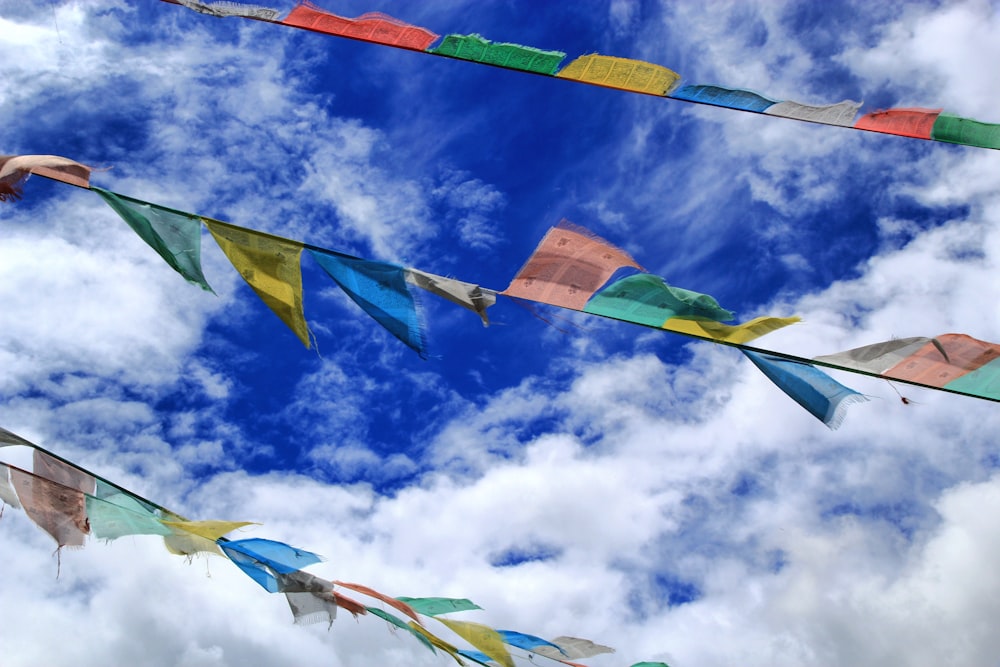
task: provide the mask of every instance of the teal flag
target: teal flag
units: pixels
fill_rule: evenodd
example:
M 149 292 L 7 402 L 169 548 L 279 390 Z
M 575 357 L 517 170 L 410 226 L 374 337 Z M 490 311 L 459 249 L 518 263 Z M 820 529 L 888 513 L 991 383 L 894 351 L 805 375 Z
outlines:
M 436 616 L 441 614 L 471 610 L 481 610 L 479 606 L 467 599 L 439 598 L 435 597 L 421 598 L 397 597 L 396 599 L 407 604 L 418 613 L 428 616 Z
M 639 273 L 617 280 L 592 296 L 585 305 L 584 312 L 660 328 L 668 319 L 677 318 L 720 322 L 734 319 L 733 313 L 722 308 L 714 298 L 708 295 L 668 285 L 662 278 L 646 273 Z
M 132 199 L 92 186 L 93 191 L 100 195 L 145 242 L 150 246 L 173 268 L 190 282 L 198 285 L 207 291 L 213 291 L 202 273 L 200 256 L 201 242 L 201 222 L 196 216 L 173 211 L 152 204 Z

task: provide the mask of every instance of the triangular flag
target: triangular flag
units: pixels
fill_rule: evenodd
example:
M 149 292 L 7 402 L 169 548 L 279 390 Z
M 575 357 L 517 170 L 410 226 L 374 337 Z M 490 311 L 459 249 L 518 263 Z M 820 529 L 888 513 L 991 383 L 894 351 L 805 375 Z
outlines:
M 847 406 L 854 403 L 868 401 L 867 397 L 837 382 L 831 377 L 810 364 L 784 359 L 779 357 L 742 350 L 747 357 L 773 382 L 783 391 L 832 430 L 838 428 L 844 419 Z
M 325 250 L 309 249 L 310 254 L 350 298 L 391 333 L 423 357 L 426 357 L 426 348 L 415 301 L 407 285 L 403 267 L 388 263 L 351 257 Z
M 306 347 L 310 347 L 310 332 L 304 317 L 300 260 L 303 247 L 302 243 L 213 220 L 202 218 L 204 223 L 232 264 L 255 292 L 295 333 Z
M 205 291 L 212 291 L 201 270 L 201 224 L 199 218 L 193 215 L 169 210 L 156 205 L 136 200 L 92 186 L 93 191 L 100 195 L 145 242 L 149 245 L 173 268 L 187 280 L 202 287 Z

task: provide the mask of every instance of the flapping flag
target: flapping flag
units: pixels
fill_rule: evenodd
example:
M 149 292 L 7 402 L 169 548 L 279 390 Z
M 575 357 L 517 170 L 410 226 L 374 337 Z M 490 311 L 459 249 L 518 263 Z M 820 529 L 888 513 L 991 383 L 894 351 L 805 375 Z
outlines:
M 396 599 L 407 604 L 413 609 L 420 614 L 433 617 L 443 614 L 471 610 L 481 610 L 481 608 L 470 600 L 462 598 L 452 598 L 430 597 L 417 598 L 407 597 L 396 597 Z
M 942 109 L 896 108 L 866 114 L 857 120 L 854 127 L 858 129 L 923 139 L 931 139 L 933 127 Z
M 716 341 L 737 344 L 745 344 L 762 336 L 787 326 L 800 322 L 801 318 L 794 316 L 785 318 L 765 316 L 756 318 L 745 323 L 737 325 L 728 325 L 716 322 L 678 319 L 669 320 L 660 327 L 667 330 Z
M 478 285 L 428 273 L 409 267 L 406 271 L 406 281 L 474 312 L 480 316 L 484 326 L 490 325 L 487 310 L 496 303 L 496 292 Z
M 724 321 L 733 319 L 733 313 L 722 308 L 715 299 L 711 296 L 668 285 L 662 278 L 646 273 L 639 273 L 614 282 L 593 295 L 587 302 L 583 310 L 585 312 L 660 328 L 667 320 L 677 318 L 695 320 Z
M 965 334 L 945 334 L 932 338 L 909 338 L 887 341 L 830 355 L 815 357 L 817 361 L 879 375 L 889 379 L 897 379 L 978 397 L 1000 400 L 1000 345 L 979 340 Z
M 172 517 L 162 520 L 163 524 L 171 529 L 172 534 L 164 537 L 165 546 L 172 553 L 180 555 L 192 556 L 202 552 L 222 555 L 217 545 L 218 539 L 238 528 L 253 524 L 253 522 L 237 522 L 213 520 L 195 521 L 188 521 Z
M 307 348 L 311 346 L 309 329 L 304 318 L 300 259 L 304 245 L 301 243 L 206 218 L 201 218 L 220 247 L 240 274 L 267 306 L 287 324 Z
M 422 634 L 417 632 L 406 622 L 392 614 L 376 607 L 366 607 L 368 612 L 385 620 L 391 624 L 410 633 L 423 644 L 433 653 L 437 652 L 427 637 Z
M 817 123 L 847 127 L 852 127 L 862 103 L 847 100 L 836 104 L 821 106 L 806 105 L 791 101 L 779 102 L 767 108 L 763 113 L 769 115 Z
M 434 647 L 443 651 L 452 657 L 460 665 L 464 665 L 459 655 L 459 650 L 454 646 L 438 637 L 414 621 L 410 621 L 408 624 L 412 631 L 425 637 Z
M 841 425 L 848 405 L 869 400 L 866 396 L 840 384 L 828 375 L 811 365 L 774 356 L 757 353 L 743 349 L 743 353 L 773 382 L 789 396 L 831 429 L 836 429 Z
M 277 574 L 289 574 L 322 560 L 317 554 L 276 541 L 259 538 L 251 538 L 242 540 L 219 541 L 218 544 L 227 557 L 245 573 L 269 592 L 276 593 L 280 590 Z
M 530 651 L 535 651 L 538 647 L 543 646 L 550 647 L 556 650 L 561 654 L 565 655 L 558 645 L 543 639 L 535 636 L 514 631 L 504 630 L 496 630 L 506 644 Z
M 931 133 L 931 138 L 937 141 L 973 146 L 1000 149 L 1000 124 L 985 123 L 945 113 L 941 113 L 934 122 Z
M 415 300 L 409 289 L 404 268 L 390 263 L 362 259 L 328 251 L 310 248 L 309 252 L 325 271 L 355 303 L 396 337 L 418 353 L 422 358 L 426 358 L 426 345 Z
M 488 667 L 492 667 L 492 665 L 497 664 L 491 657 L 480 651 L 468 649 L 460 649 L 457 653 L 461 656 L 469 659 L 476 663 Z
M 33 457 L 33 473 L 38 476 L 84 493 L 94 494 L 96 488 L 96 480 L 93 476 L 78 469 L 38 449 L 34 449 L 32 453 Z
M 503 639 L 494 629 L 482 624 L 466 621 L 460 621 L 443 618 L 438 618 L 439 621 L 492 659 L 505 667 L 514 667 L 513 659 L 504 645 Z
M 89 523 L 87 518 L 84 492 L 9 465 L 12 483 L 22 507 L 31 520 L 53 537 L 60 549 L 65 546 L 79 547 L 84 545 L 86 536 L 90 531 Z
M 22 507 L 17 497 L 16 492 L 10 480 L 10 468 L 5 464 L 0 463 L 0 500 L 3 504 L 8 505 L 16 509 L 20 509 Z
M 531 47 L 507 43 L 493 43 L 477 34 L 465 35 L 452 34 L 445 37 L 439 46 L 428 51 L 434 54 L 542 74 L 550 75 L 554 73 L 567 54 L 559 51 L 545 51 Z
M 667 663 L 661 662 L 650 662 L 641 662 L 631 665 L 631 667 L 671 667 Z
M 284 593 L 294 619 L 294 623 L 302 625 L 326 621 L 331 625 L 336 617 L 338 604 L 334 596 L 332 583 L 304 571 L 296 571 L 285 574 L 277 573 L 278 587 L 280 592 Z
M 582 659 L 605 653 L 614 653 L 616 649 L 598 644 L 586 639 L 564 636 L 551 639 L 551 643 L 557 646 L 558 650 L 548 646 L 539 646 L 533 651 L 541 655 L 556 660 L 563 660 L 567 658 L 571 660 Z
M 711 85 L 685 85 L 670 93 L 669 97 L 677 99 L 733 109 L 760 113 L 778 102 L 753 91 L 738 89 L 732 89 Z
M 560 78 L 571 79 L 586 83 L 658 96 L 665 96 L 679 83 L 680 77 L 677 73 L 663 66 L 637 60 L 595 54 L 579 56 L 555 75 Z
M 86 495 L 86 510 L 92 534 L 97 538 L 111 541 L 127 535 L 154 535 L 165 536 L 172 535 L 172 530 L 163 524 L 158 516 L 130 495 L 121 493 L 103 497 Z
M 333 581 L 334 584 L 382 601 L 410 617 L 415 621 L 420 622 L 416 612 L 411 606 L 400 600 L 385 595 L 369 587 L 363 585 L 338 581 Z
M 282 22 L 283 24 L 307 29 L 327 34 L 383 44 L 408 49 L 424 51 L 437 39 L 438 35 L 426 29 L 412 25 L 378 12 L 367 13 L 355 19 L 341 17 L 328 12 L 307 1 L 299 3 Z
M 212 291 L 201 270 L 201 222 L 197 216 L 167 209 L 92 186 L 93 191 L 100 195 L 144 241 L 158 253 L 170 266 L 187 280 L 207 291 Z
M 80 187 L 88 188 L 91 168 L 63 157 L 50 155 L 23 155 L 19 156 L 0 156 L 0 202 L 21 200 L 23 184 L 32 173 Z
M 230 0 L 220 0 L 213 2 L 205 2 L 198 0 L 170 0 L 200 13 L 218 17 L 240 17 L 274 21 L 283 13 L 279 10 Z

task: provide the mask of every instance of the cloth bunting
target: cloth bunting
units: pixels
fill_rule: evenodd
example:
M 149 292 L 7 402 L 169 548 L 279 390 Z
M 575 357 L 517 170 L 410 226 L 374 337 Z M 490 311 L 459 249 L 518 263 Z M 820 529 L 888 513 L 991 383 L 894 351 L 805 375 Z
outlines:
M 369 587 L 363 585 L 338 581 L 333 581 L 335 585 L 352 590 L 382 601 L 398 610 L 419 623 L 419 618 L 413 608 L 409 605 L 399 600 L 385 595 Z
M 485 326 L 489 325 L 487 309 L 496 303 L 496 292 L 477 285 L 408 268 L 406 272 L 406 281 L 456 304 L 477 313 Z
M 425 637 L 434 647 L 443 651 L 452 657 L 460 665 L 464 665 L 459 655 L 459 650 L 454 646 L 438 637 L 422 626 L 411 620 L 408 624 L 412 631 Z
M 553 648 L 563 654 L 562 649 L 556 644 L 535 636 L 514 631 L 504 630 L 496 630 L 506 644 L 530 651 L 534 651 L 538 646 L 545 646 Z
M 199 553 L 206 553 L 222 555 L 216 543 L 219 538 L 230 532 L 244 526 L 250 525 L 254 522 L 234 522 L 213 520 L 199 521 L 186 521 L 177 517 L 171 516 L 161 522 L 170 528 L 172 534 L 164 537 L 165 545 L 170 552 L 178 555 L 193 556 Z
M 614 648 L 598 644 L 586 639 L 564 636 L 551 639 L 551 643 L 556 645 L 559 651 L 548 646 L 539 646 L 533 651 L 538 654 L 556 660 L 564 661 L 563 657 L 571 660 L 582 659 L 605 653 L 615 653 Z
M 816 357 L 817 361 L 880 375 L 889 379 L 897 379 L 988 399 L 1000 400 L 1000 345 L 979 340 L 964 334 L 943 334 L 933 338 L 916 337 L 887 341 L 835 354 Z
M 938 109 L 899 108 L 870 113 L 860 117 L 853 127 L 858 129 L 923 139 L 930 139 L 935 122 L 942 110 Z
M 639 273 L 614 282 L 596 293 L 585 305 L 583 312 L 600 315 L 660 328 L 667 320 L 676 318 L 717 321 L 732 320 L 733 313 L 722 308 L 715 299 L 711 296 L 668 285 L 662 278 L 646 273 Z
M 304 317 L 300 260 L 303 247 L 302 243 L 213 220 L 201 218 L 213 237 L 236 269 L 267 306 L 289 326 L 307 348 L 311 346 L 310 333 Z
M 779 102 L 767 108 L 763 113 L 769 115 L 831 125 L 847 127 L 852 126 L 862 103 L 847 100 L 836 104 L 821 106 L 812 106 L 790 101 Z
M 312 564 L 321 562 L 321 557 L 314 553 L 293 547 L 281 542 L 258 538 L 251 538 L 242 540 L 221 541 L 217 543 L 227 557 L 245 573 L 270 593 L 279 593 L 280 587 L 276 574 L 289 574 Z
M 0 155 L 0 202 L 20 200 L 22 196 L 24 183 L 32 173 L 88 189 L 91 168 L 63 157 L 48 155 L 28 155 L 14 156 Z
M 753 352 L 743 349 L 743 353 L 773 382 L 783 391 L 799 404 L 831 429 L 838 429 L 846 415 L 846 407 L 854 403 L 867 401 L 868 397 L 842 385 L 825 373 L 810 364 L 784 359 L 780 357 Z
M 493 43 L 477 34 L 465 35 L 452 34 L 445 37 L 437 48 L 427 50 L 429 53 L 541 74 L 552 75 L 566 56 L 565 52 L 555 51 L 545 51 L 531 47 L 506 43 Z
M 355 303 L 396 337 L 418 353 L 422 358 L 426 358 L 426 345 L 415 300 L 408 287 L 404 268 L 393 264 L 357 258 L 319 249 L 309 249 L 310 254 Z
M 250 18 L 274 21 L 283 13 L 279 10 L 227 0 L 222 0 L 214 2 L 203 2 L 199 0 L 170 0 L 200 13 L 218 17 L 239 17 Z
M 92 532 L 95 537 L 109 541 L 128 535 L 153 535 L 168 536 L 173 534 L 170 528 L 162 523 L 159 517 L 129 494 L 117 493 L 104 498 L 86 494 L 86 510 Z
M 277 573 L 279 591 L 284 593 L 294 619 L 294 623 L 302 625 L 326 621 L 331 625 L 336 617 L 338 604 L 334 595 L 332 583 L 304 571 L 297 571 L 286 574 Z
M 462 611 L 477 610 L 483 609 L 471 601 L 463 598 L 451 598 L 429 597 L 420 598 L 404 597 L 397 597 L 396 599 L 407 604 L 418 613 L 428 616 L 434 617 L 443 614 Z
M 366 607 L 367 611 L 372 614 L 379 617 L 393 625 L 410 633 L 427 648 L 433 653 L 436 653 L 436 650 L 428 638 L 424 635 L 415 631 L 407 622 L 392 614 L 376 607 Z
M 437 39 L 438 35 L 426 29 L 406 23 L 385 14 L 374 12 L 364 14 L 355 19 L 344 18 L 325 11 L 311 2 L 305 1 L 297 5 L 282 22 L 283 24 L 307 29 L 332 35 L 389 45 L 401 48 L 424 51 Z
M 212 292 L 202 272 L 201 263 L 201 224 L 197 216 L 173 211 L 151 204 L 131 199 L 97 187 L 92 187 L 125 222 L 176 271 L 190 282 Z
M 78 547 L 85 545 L 85 536 L 90 532 L 86 511 L 84 493 L 78 489 L 63 485 L 12 466 L 9 466 L 11 480 L 22 507 L 31 520 L 53 537 L 60 549 L 65 546 Z
M 10 480 L 10 468 L 5 464 L 0 463 L 0 502 L 10 506 L 16 509 L 20 509 L 22 507 L 17 497 L 16 492 Z
M 677 73 L 663 66 L 637 60 L 593 54 L 578 57 L 556 74 L 557 77 L 576 80 L 586 83 L 658 96 L 665 96 L 679 84 L 680 77 Z
M 505 667 L 514 667 L 513 659 L 504 645 L 503 639 L 494 629 L 482 624 L 466 621 L 460 621 L 443 618 L 436 619 L 495 661 Z
M 531 256 L 502 294 L 581 311 L 592 295 L 612 277 L 615 272 L 622 267 L 641 268 L 628 254 L 583 228 L 564 220 L 548 231 Z
M 670 93 L 671 98 L 734 109 L 760 113 L 778 102 L 750 90 L 731 89 L 712 85 L 686 85 Z

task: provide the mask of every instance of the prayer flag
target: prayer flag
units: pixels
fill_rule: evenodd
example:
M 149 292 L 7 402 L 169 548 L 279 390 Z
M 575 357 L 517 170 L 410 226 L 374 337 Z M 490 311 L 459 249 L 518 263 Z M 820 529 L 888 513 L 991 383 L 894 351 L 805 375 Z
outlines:
M 482 610 L 479 606 L 467 599 L 431 597 L 418 598 L 406 597 L 397 597 L 396 599 L 407 604 L 417 612 L 424 615 L 433 617 L 442 614 L 473 610 Z
M 221 0 L 213 2 L 205 2 L 198 0 L 171 0 L 200 13 L 218 17 L 240 17 L 272 21 L 277 19 L 282 14 L 279 10 L 227 0 Z
M 686 85 L 670 93 L 670 98 L 759 113 L 778 102 L 752 91 L 727 88 L 711 85 Z
M 372 12 L 364 14 L 355 19 L 340 17 L 324 10 L 310 2 L 306 1 L 297 5 L 281 23 L 328 34 L 415 50 L 424 51 L 437 39 L 438 35 L 424 28 L 415 26 L 378 12 Z
M 716 322 L 678 319 L 669 320 L 662 325 L 662 329 L 727 343 L 744 344 L 784 327 L 802 321 L 798 316 L 784 318 L 776 317 L 759 317 L 739 325 L 728 325 Z
M 248 284 L 258 295 L 295 333 L 306 347 L 310 348 L 310 332 L 304 318 L 300 259 L 304 244 L 214 220 L 201 218 L 223 251 Z
M 484 327 L 489 325 L 487 309 L 495 304 L 497 294 L 492 290 L 483 288 L 478 285 L 436 275 L 417 270 L 409 267 L 406 271 L 406 280 L 410 283 L 459 305 L 478 314 L 482 320 Z
M 317 554 L 276 541 L 258 538 L 250 538 L 243 540 L 230 540 L 217 542 L 224 553 L 243 571 L 266 590 L 272 593 L 279 592 L 279 584 L 276 574 L 289 574 L 309 565 L 320 562 L 321 558 Z
M 156 535 L 165 536 L 173 534 L 171 529 L 163 524 L 159 517 L 150 511 L 141 503 L 128 494 L 120 493 L 103 498 L 86 494 L 86 510 L 92 532 L 95 537 L 110 541 L 126 535 Z
M 477 34 L 466 35 L 452 34 L 445 37 L 439 46 L 427 51 L 430 53 L 541 74 L 550 75 L 554 73 L 567 54 L 560 51 L 545 51 L 531 47 L 507 43 L 493 43 Z
M 1000 149 L 1000 124 L 986 123 L 945 113 L 941 113 L 934 122 L 931 133 L 931 138 L 938 141 L 995 149 Z
M 334 596 L 332 583 L 304 571 L 297 571 L 285 574 L 277 573 L 278 587 L 280 592 L 284 593 L 296 624 L 310 624 L 326 620 L 331 626 L 335 619 L 338 605 Z
M 497 632 L 502 638 L 505 643 L 529 651 L 533 651 L 540 646 L 546 646 L 551 647 L 562 653 L 562 651 L 556 644 L 535 636 L 514 631 L 504 630 L 497 630 Z
M 14 467 L 10 466 L 11 479 L 24 511 L 36 524 L 52 536 L 60 549 L 64 546 L 84 546 L 85 537 L 90 531 L 86 513 L 84 493 L 78 489 L 61 484 Z
M 806 105 L 790 101 L 779 102 L 769 107 L 763 111 L 764 114 L 824 124 L 848 127 L 852 126 L 862 103 L 846 100 L 836 104 L 821 106 Z
M 10 472 L 9 467 L 5 464 L 0 463 L 0 502 L 10 506 L 16 509 L 20 509 L 21 505 L 17 497 L 16 492 L 10 480 Z
M 664 97 L 679 83 L 680 77 L 677 73 L 665 67 L 643 61 L 595 54 L 578 57 L 555 75 L 558 77 L 576 80 L 586 83 Z
M 941 109 L 899 108 L 873 112 L 863 116 L 854 124 L 854 128 L 877 132 L 924 139 L 931 139 L 932 129 L 937 118 L 941 114 Z
M 80 187 L 88 188 L 91 168 L 63 157 L 51 155 L 24 155 L 18 156 L 0 155 L 0 202 L 21 200 L 23 184 L 32 173 Z
M 411 633 L 416 638 L 429 649 L 433 653 L 437 652 L 429 640 L 424 635 L 414 631 L 412 627 L 406 622 L 392 614 L 376 607 L 366 607 L 367 611 L 379 617 L 397 627 Z
M 207 291 L 212 291 L 201 270 L 201 222 L 196 216 L 166 209 L 153 204 L 131 199 L 93 186 L 93 191 L 100 195 L 142 239 L 158 253 L 170 266 L 187 280 Z
M 404 602 L 385 595 L 369 587 L 363 585 L 339 581 L 333 581 L 335 585 L 355 591 L 382 601 L 410 617 L 419 623 L 419 618 L 413 608 Z
M 589 640 L 565 636 L 561 636 L 551 640 L 551 643 L 557 646 L 559 650 L 546 646 L 536 647 L 535 652 L 542 656 L 557 660 L 567 658 L 571 660 L 582 659 L 605 653 L 614 653 L 616 649 L 606 646 L 597 644 Z
M 438 618 L 439 621 L 492 659 L 505 667 L 514 667 L 513 659 L 504 645 L 503 638 L 493 629 L 485 625 L 473 622 L 453 620 L 445 618 Z
M 708 295 L 668 285 L 661 277 L 646 273 L 641 273 L 626 277 L 603 288 L 588 300 L 582 312 L 590 313 L 660 328 L 667 321 L 674 318 L 717 321 L 734 319 L 733 313 L 722 308 L 714 298 Z

